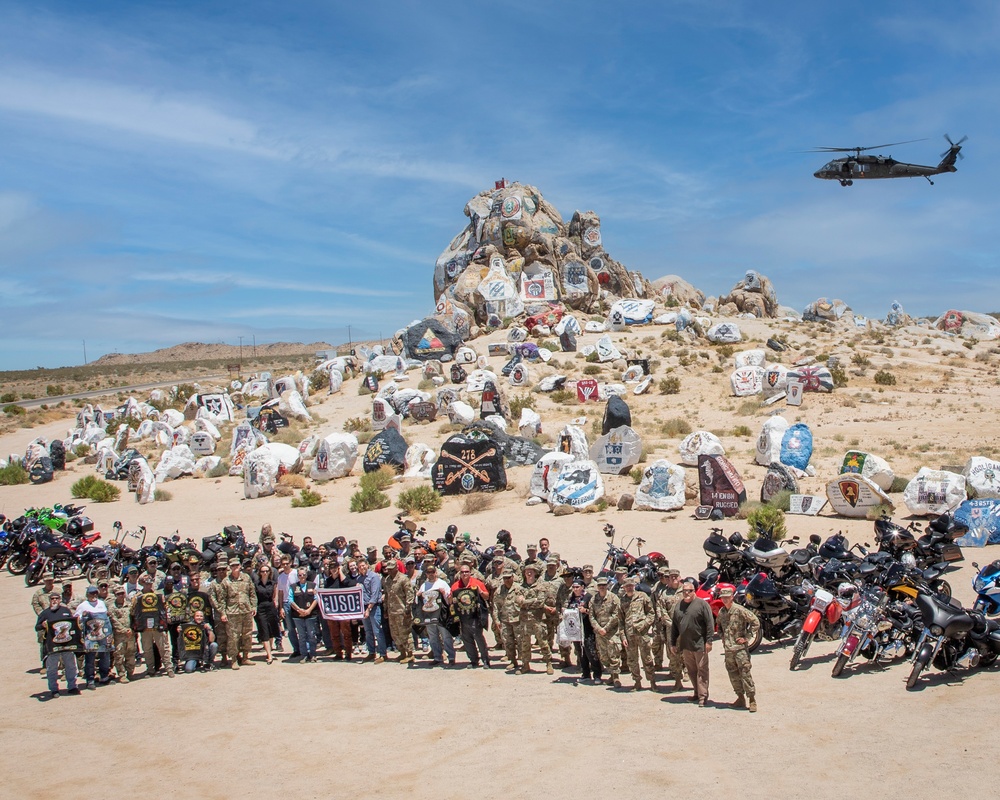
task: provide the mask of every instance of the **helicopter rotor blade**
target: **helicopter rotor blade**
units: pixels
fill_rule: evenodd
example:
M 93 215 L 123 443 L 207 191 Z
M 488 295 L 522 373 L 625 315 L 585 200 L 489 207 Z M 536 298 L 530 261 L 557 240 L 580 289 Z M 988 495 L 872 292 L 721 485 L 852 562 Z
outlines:
M 881 148 L 923 141 L 926 141 L 926 137 L 922 139 L 902 141 L 893 143 L 887 143 L 873 146 L 863 147 L 819 147 L 813 148 L 812 152 L 856 152 L 858 153 Z
M 964 155 L 960 152 L 961 145 L 968 139 L 968 135 L 964 136 L 956 142 L 953 142 L 948 134 L 945 134 L 944 137 L 950 146 L 948 150 L 941 154 L 941 158 L 945 158 L 949 153 L 958 148 L 956 152 L 959 159 L 964 159 Z

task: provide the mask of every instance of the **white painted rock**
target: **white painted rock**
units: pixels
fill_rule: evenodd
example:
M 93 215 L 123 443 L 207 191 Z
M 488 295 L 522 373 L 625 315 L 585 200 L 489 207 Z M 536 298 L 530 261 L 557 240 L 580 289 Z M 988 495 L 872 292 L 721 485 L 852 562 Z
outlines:
M 745 367 L 764 367 L 766 362 L 766 354 L 764 350 L 760 349 L 751 349 L 735 354 L 734 359 L 734 365 L 736 368 Z
M 645 466 L 640 483 L 635 492 L 634 509 L 641 510 L 667 511 L 682 509 L 685 504 L 685 493 L 686 477 L 684 468 L 673 464 L 664 459 L 659 459 Z
M 437 458 L 437 453 L 428 446 L 421 443 L 415 443 L 407 448 L 404 463 L 404 478 L 423 478 L 430 479 L 433 466 Z
M 596 342 L 596 349 L 598 356 L 599 362 L 605 362 L 617 360 L 623 358 L 622 354 L 616 347 L 612 341 L 610 335 L 604 335 Z
M 589 447 L 585 433 L 581 428 L 575 425 L 566 425 L 560 433 L 558 449 L 562 452 L 571 454 L 577 459 L 585 459 L 589 458 Z
M 475 411 L 469 404 L 462 401 L 454 401 L 448 408 L 448 416 L 450 421 L 454 424 L 468 425 L 475 419 L 476 415 Z
M 904 503 L 912 514 L 923 515 L 937 515 L 954 511 L 966 498 L 966 480 L 964 475 L 922 467 L 917 474 L 908 484 L 903 494 Z
M 578 459 L 563 464 L 550 492 L 549 502 L 552 507 L 563 505 L 582 508 L 593 504 L 604 496 L 604 484 L 597 464 L 587 459 Z
M 574 462 L 574 457 L 570 454 L 557 451 L 551 451 L 542 456 L 534 465 L 530 481 L 529 488 L 532 495 L 547 501 L 552 487 L 563 464 Z
M 828 483 L 826 489 L 827 496 L 834 511 L 839 515 L 852 518 L 865 518 L 869 510 L 881 505 L 893 506 L 891 499 L 874 483 L 860 474 L 852 474 L 848 473 L 839 476 Z
M 721 322 L 710 327 L 706 333 L 706 337 L 712 342 L 717 343 L 737 343 L 743 340 L 739 327 L 735 323 L 727 322 Z
M 277 456 L 272 452 L 261 447 L 248 455 L 243 465 L 244 485 L 244 495 L 246 499 L 254 499 L 274 494 L 280 466 Z
M 278 442 L 270 442 L 258 448 L 258 450 L 265 450 L 273 455 L 278 461 L 283 472 L 296 473 L 301 471 L 302 465 L 302 457 L 296 447 L 286 444 Z
M 584 330 L 589 333 L 601 333 L 606 331 L 606 326 L 604 322 L 600 322 L 591 320 L 585 323 Z
M 762 393 L 764 382 L 764 370 L 760 367 L 750 366 L 736 368 L 731 375 L 730 380 L 733 394 L 738 397 L 753 396 Z
M 617 475 L 626 473 L 634 466 L 639 463 L 642 451 L 642 441 L 638 433 L 632 428 L 626 425 L 622 425 L 611 430 L 608 434 L 598 437 L 589 452 L 591 460 L 596 463 L 601 473 Z
M 764 421 L 756 446 L 755 462 L 759 465 L 768 466 L 776 461 L 780 463 L 781 443 L 785 432 L 789 426 L 788 420 L 780 416 L 773 416 Z
M 884 492 L 889 492 L 895 476 L 889 464 L 883 459 L 877 456 L 857 450 L 851 450 L 846 453 L 840 470 L 841 474 L 859 474 L 875 483 Z
M 963 471 L 968 486 L 976 498 L 1000 498 L 1000 462 L 985 457 L 973 456 L 968 461 Z
M 214 455 L 216 445 L 216 441 L 208 432 L 202 431 L 197 431 L 191 435 L 189 447 L 194 455 L 198 456 Z
M 767 366 L 764 372 L 763 385 L 764 390 L 766 394 L 779 393 L 784 393 L 787 386 L 787 378 L 788 370 L 785 366 L 778 364 Z
M 522 409 L 518 425 L 520 435 L 525 438 L 531 439 L 540 434 L 542 430 L 541 419 L 540 415 L 532 409 L 526 407 Z
M 718 437 L 707 431 L 696 431 L 686 436 L 679 446 L 681 463 L 687 466 L 697 467 L 699 455 L 718 455 L 725 456 L 725 449 Z
M 328 435 L 320 441 L 316 451 L 316 456 L 310 468 L 310 477 L 315 480 L 327 480 L 341 478 L 350 474 L 357 460 L 358 454 L 358 440 L 352 433 L 336 432 Z

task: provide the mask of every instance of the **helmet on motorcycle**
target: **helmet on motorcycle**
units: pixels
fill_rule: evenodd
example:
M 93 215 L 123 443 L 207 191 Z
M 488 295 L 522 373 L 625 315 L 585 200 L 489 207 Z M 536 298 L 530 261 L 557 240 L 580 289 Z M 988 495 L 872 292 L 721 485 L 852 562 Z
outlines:
M 510 547 L 512 536 L 510 532 L 504 529 L 499 530 L 496 539 L 498 543 L 503 543 L 506 547 Z
M 840 598 L 847 599 L 852 599 L 857 594 L 858 590 L 857 586 L 855 584 L 847 582 L 843 582 L 838 585 L 837 593 Z
M 730 536 L 728 540 L 731 545 L 738 548 L 744 544 L 744 540 L 743 536 L 739 532 L 735 532 Z

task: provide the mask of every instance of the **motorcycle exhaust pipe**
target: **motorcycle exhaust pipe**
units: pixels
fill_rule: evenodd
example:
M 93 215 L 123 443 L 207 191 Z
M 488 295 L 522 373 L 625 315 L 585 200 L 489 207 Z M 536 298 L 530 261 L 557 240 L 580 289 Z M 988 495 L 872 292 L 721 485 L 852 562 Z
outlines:
M 974 668 L 979 665 L 980 657 L 980 652 L 975 648 L 971 648 L 957 658 L 955 665 L 956 668 Z

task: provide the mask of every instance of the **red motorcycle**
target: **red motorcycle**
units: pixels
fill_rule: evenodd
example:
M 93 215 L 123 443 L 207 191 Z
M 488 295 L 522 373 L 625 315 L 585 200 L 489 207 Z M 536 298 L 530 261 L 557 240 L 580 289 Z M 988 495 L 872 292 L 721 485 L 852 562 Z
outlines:
M 48 528 L 42 527 L 34 533 L 34 541 L 29 551 L 30 562 L 25 572 L 25 582 L 27 586 L 36 585 L 48 572 L 55 579 L 76 577 L 82 574 L 105 553 L 103 548 L 89 546 L 102 536 L 100 532 L 75 538 L 62 538 Z
M 793 649 L 789 669 L 794 671 L 806 653 L 822 623 L 832 629 L 839 624 L 845 610 L 852 609 L 860 603 L 860 596 L 856 586 L 846 582 L 841 584 L 836 595 L 829 591 L 809 581 L 804 580 L 801 587 L 810 597 L 809 609 Z

